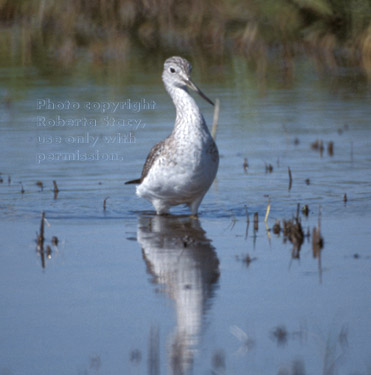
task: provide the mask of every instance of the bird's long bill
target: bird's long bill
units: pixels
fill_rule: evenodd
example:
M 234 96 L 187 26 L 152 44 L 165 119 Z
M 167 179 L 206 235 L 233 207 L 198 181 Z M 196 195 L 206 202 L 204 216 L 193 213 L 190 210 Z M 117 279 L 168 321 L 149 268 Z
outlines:
M 191 89 L 196 92 L 204 99 L 209 103 L 214 106 L 213 100 L 212 102 L 190 79 L 189 78 L 186 82 L 187 86 Z

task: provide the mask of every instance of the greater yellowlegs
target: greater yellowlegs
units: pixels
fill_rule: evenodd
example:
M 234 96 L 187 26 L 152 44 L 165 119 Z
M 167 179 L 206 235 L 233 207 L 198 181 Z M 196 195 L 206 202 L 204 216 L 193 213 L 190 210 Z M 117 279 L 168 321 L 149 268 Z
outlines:
M 165 61 L 162 77 L 165 87 L 171 97 L 176 108 L 176 118 L 173 131 L 168 137 L 154 146 L 148 155 L 140 178 L 126 182 L 126 184 L 139 184 L 136 189 L 136 194 L 150 201 L 153 205 L 157 214 L 167 213 L 170 207 L 181 204 L 189 205 L 192 215 L 197 215 L 200 204 L 216 175 L 219 161 L 218 149 L 210 133 L 198 106 L 186 89 L 190 88 L 211 104 L 215 105 L 190 79 L 192 66 L 186 59 L 179 57 L 171 57 Z

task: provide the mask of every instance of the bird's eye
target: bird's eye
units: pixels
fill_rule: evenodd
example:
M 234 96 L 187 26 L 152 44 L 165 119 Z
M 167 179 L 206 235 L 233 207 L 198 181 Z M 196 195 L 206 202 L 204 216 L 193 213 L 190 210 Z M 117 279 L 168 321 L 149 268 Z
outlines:
M 169 68 L 171 69 L 169 69 L 171 73 L 175 73 L 176 70 L 172 67 Z

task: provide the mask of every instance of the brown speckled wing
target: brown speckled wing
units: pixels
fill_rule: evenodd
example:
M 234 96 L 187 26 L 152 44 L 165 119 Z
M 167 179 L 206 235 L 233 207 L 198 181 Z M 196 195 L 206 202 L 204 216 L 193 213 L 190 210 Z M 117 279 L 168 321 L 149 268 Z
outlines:
M 141 183 L 147 175 L 150 169 L 154 163 L 161 154 L 163 151 L 165 144 L 166 139 L 164 140 L 155 145 L 151 150 L 148 155 L 145 162 L 140 180 Z

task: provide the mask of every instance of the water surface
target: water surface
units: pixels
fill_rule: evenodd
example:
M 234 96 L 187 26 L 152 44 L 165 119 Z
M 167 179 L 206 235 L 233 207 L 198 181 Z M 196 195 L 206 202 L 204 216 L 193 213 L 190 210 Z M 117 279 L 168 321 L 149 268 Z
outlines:
M 363 83 L 354 83 L 348 76 L 321 79 L 307 62 L 300 63 L 291 85 L 282 84 L 276 79 L 267 82 L 264 92 L 243 61 L 237 59 L 212 69 L 224 73 L 218 77 L 194 63 L 194 79 L 207 95 L 221 100 L 217 142 L 221 156 L 218 177 L 201 205 L 199 221 L 189 218 L 185 207 L 174 208 L 172 217 L 156 217 L 149 203 L 135 197 L 134 188 L 123 184 L 125 180 L 138 177 L 150 147 L 169 134 L 173 125 L 174 109 L 161 83 L 161 61 L 142 67 L 130 62 L 119 75 L 107 75 L 82 67 L 71 73 L 50 74 L 53 70 L 3 66 L 1 70 L 0 171 L 1 294 L 2 298 L 0 374 L 79 374 L 161 374 L 203 373 L 224 374 L 366 374 L 370 373 L 371 303 L 368 288 L 371 280 L 370 223 L 371 157 L 370 95 Z M 300 251 L 294 251 L 291 241 L 271 231 L 276 221 L 296 217 L 298 204 L 309 206 L 309 216 L 299 213 L 304 235 L 320 224 L 324 245 L 319 257 L 313 258 L 312 239 L 306 237 Z M 42 262 L 35 243 L 42 211 L 46 212 L 45 238 L 52 251 Z M 197 99 L 209 124 L 212 120 L 212 107 Z M 127 103 L 115 111 L 106 103 Z M 266 228 L 264 221 L 268 201 L 271 206 Z M 322 141 L 323 151 L 311 147 L 317 140 Z M 254 229 L 253 214 L 258 212 L 258 230 Z M 53 193 L 53 180 L 58 184 L 59 194 Z M 292 186 L 289 190 L 288 167 L 292 174 Z M 147 103 L 148 107 L 138 109 L 134 103 Z M 52 244 L 53 235 L 60 239 L 57 245 Z M 329 142 L 333 142 L 333 153 L 329 152 Z

